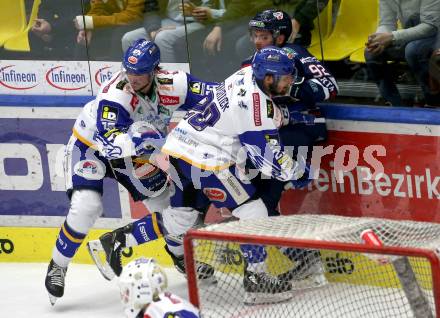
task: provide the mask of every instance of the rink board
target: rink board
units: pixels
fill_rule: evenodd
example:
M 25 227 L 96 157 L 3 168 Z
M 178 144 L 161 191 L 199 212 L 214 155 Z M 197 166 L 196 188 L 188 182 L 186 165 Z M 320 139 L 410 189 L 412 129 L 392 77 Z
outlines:
M 439 202 L 439 155 L 440 117 L 438 111 L 426 111 L 419 115 L 414 110 L 334 105 L 323 105 L 328 119 L 329 139 L 324 146 L 331 150 L 328 155 L 323 156 L 318 178 L 306 190 L 286 191 L 280 207 L 284 214 L 299 213 L 328 213 L 352 216 L 369 216 L 438 222 L 440 217 Z M 0 171 L 0 239 L 10 239 L 15 248 L 13 253 L 0 252 L 0 261 L 48 261 L 59 227 L 63 222 L 68 209 L 68 200 L 65 193 L 63 172 L 61 168 L 62 151 L 69 137 L 72 124 L 80 109 L 76 107 L 14 107 L 2 106 L 0 114 L 1 127 L 7 127 L 0 132 L 0 153 L 2 165 Z M 110 181 L 106 186 L 104 197 L 104 214 L 94 226 L 98 229 L 114 229 L 148 213 L 143 206 L 133 203 L 125 190 Z M 347 150 L 346 145 L 354 145 L 359 154 L 357 165 L 344 172 L 343 183 L 334 182 L 335 163 L 338 154 L 354 152 L 351 148 Z M 163 243 L 150 243 L 142 254 L 157 253 L 156 257 L 165 262 L 171 262 L 162 249 Z M 372 180 L 368 177 L 375 167 L 373 158 L 384 166 L 382 179 Z M 372 146 L 378 146 L 386 150 L 386 156 L 379 156 L 377 152 L 370 152 L 371 156 L 366 156 L 366 150 Z M 74 261 L 89 263 L 90 259 L 82 247 Z M 217 215 L 212 209 L 207 221 Z M 91 237 L 96 237 L 101 230 L 91 232 Z
M 374 261 L 363 254 L 358 253 L 329 250 L 320 250 L 322 263 L 325 269 L 325 274 L 328 280 L 332 282 L 345 283 L 349 282 L 353 284 L 390 288 L 401 288 L 401 284 L 391 263 L 387 264 L 380 264 Z M 218 272 L 222 272 L 228 275 L 238 274 L 242 275 L 244 268 L 244 260 L 238 244 L 229 242 L 223 242 L 204 240 L 194 241 L 196 259 L 206 262 L 213 266 Z M 277 247 L 269 246 L 267 248 L 268 256 L 266 261 L 269 272 L 275 275 L 284 273 L 294 265 L 288 258 L 281 253 Z M 429 261 L 421 258 L 409 258 L 415 273 L 419 278 L 430 277 L 430 265 Z M 432 290 L 432 281 L 429 279 L 420 279 L 419 283 L 421 288 L 428 290 Z
M 59 232 L 59 228 L 38 228 L 16 227 L 0 227 L 0 262 L 48 262 L 51 258 L 52 254 L 52 250 Z M 125 250 L 122 259 L 124 264 L 134 258 L 142 256 L 155 258 L 161 265 L 171 266 L 172 262 L 168 255 L 164 250 L 165 241 L 161 238 L 148 244 Z M 75 256 L 72 262 L 86 264 L 94 264 L 84 243 L 82 244 Z M 100 238 L 98 237 L 111 229 L 102 230 L 93 229 L 87 236 L 83 242 Z

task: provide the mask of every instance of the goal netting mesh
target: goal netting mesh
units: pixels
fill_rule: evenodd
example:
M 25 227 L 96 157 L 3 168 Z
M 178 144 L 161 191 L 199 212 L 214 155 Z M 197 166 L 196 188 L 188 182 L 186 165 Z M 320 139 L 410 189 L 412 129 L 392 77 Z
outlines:
M 436 248 L 440 247 L 440 224 L 406 221 L 398 221 L 374 218 L 358 218 L 324 215 L 292 215 L 253 220 L 225 222 L 190 231 L 185 238 L 185 250 L 188 269 L 189 292 L 191 301 L 199 306 L 203 317 L 407 317 L 434 317 L 438 308 L 440 275 Z M 263 247 L 267 256 L 264 263 L 265 267 L 257 271 L 277 281 L 287 282 L 289 287 L 281 291 L 268 280 L 245 279 L 247 263 L 242 251 L 243 243 L 260 253 Z M 199 264 L 207 264 L 214 268 L 215 283 L 199 273 Z M 372 233 L 382 246 L 374 245 L 363 239 L 366 233 Z M 249 288 L 253 284 L 269 284 L 270 288 Z

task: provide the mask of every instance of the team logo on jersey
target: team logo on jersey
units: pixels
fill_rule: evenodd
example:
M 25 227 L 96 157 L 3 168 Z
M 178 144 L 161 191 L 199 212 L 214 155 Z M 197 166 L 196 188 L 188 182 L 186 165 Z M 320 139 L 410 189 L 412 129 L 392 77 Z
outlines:
M 282 20 L 283 18 L 283 12 L 277 11 L 279 12 L 274 12 L 273 15 L 277 20 Z
M 173 105 L 178 105 L 180 101 L 180 100 L 178 96 L 160 95 L 159 94 L 160 103 L 166 106 Z
M 173 78 L 159 78 L 157 79 L 159 84 L 166 85 L 172 85 L 173 83 Z
M 243 77 L 240 79 L 236 80 L 236 85 L 239 86 L 244 85 L 244 77 Z
M 242 88 L 240 88 L 239 92 L 237 94 L 238 96 L 242 96 L 242 97 L 246 95 L 246 90 Z
M 267 108 L 267 117 L 269 118 L 273 118 L 274 116 L 274 108 L 273 104 L 271 100 L 266 100 Z
M 104 120 L 109 121 L 113 121 L 113 122 L 117 121 L 118 115 L 118 109 L 115 107 L 110 106 L 108 105 L 104 105 L 102 109 L 102 113 L 101 118 Z
M 102 179 L 105 175 L 105 168 L 100 162 L 93 160 L 84 160 L 77 162 L 74 167 L 74 172 L 75 174 L 88 180 L 98 180 Z
M 289 59 L 293 59 L 296 54 L 296 52 L 291 48 L 287 47 L 283 47 L 283 49 L 282 49 L 286 54 Z
M 132 56 L 127 57 L 129 58 L 127 59 L 130 64 L 136 64 L 138 61 L 137 57 L 130 55 Z
M 207 196 L 210 201 L 225 202 L 227 197 L 227 195 L 225 191 L 219 188 L 204 188 L 203 191 L 203 193 Z
M 238 100 L 238 106 L 243 109 L 247 109 L 248 107 L 244 101 L 242 100 Z
M 260 97 L 258 93 L 253 93 L 253 112 L 254 122 L 255 126 L 261 126 L 262 124 L 261 120 L 260 103 Z

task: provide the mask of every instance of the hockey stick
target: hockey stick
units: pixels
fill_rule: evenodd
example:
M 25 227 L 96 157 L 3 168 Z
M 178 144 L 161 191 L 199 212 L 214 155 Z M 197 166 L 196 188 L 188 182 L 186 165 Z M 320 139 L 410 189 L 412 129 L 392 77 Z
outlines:
M 428 301 L 425 296 L 422 289 L 419 285 L 415 274 L 413 270 L 408 257 L 392 257 L 386 256 L 378 258 L 375 254 L 373 257 L 366 254 L 367 257 L 374 260 L 380 264 L 385 265 L 383 264 L 391 263 L 396 272 L 398 278 L 401 284 L 415 318 L 430 318 L 434 317 Z M 361 234 L 361 240 L 367 245 L 383 247 L 383 243 L 381 240 L 372 229 L 366 229 Z

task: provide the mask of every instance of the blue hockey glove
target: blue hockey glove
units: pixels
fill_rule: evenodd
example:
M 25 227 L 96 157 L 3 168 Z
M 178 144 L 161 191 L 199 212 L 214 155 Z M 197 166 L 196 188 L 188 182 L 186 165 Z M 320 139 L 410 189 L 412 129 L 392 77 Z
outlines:
M 303 175 L 295 180 L 292 180 L 286 184 L 285 189 L 301 189 L 305 187 L 313 180 L 312 178 L 313 176 L 311 172 L 311 167 L 309 163 L 305 163 Z

